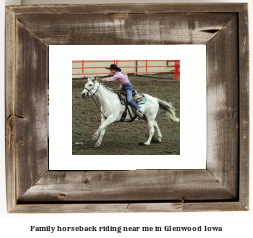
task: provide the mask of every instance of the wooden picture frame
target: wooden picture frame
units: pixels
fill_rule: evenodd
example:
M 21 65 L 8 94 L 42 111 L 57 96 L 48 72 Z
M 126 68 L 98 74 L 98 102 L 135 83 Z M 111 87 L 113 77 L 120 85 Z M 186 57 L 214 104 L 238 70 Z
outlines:
M 249 55 L 248 28 L 248 5 L 244 3 L 202 3 L 198 4 L 138 4 L 70 5 L 6 6 L 6 109 L 5 113 L 6 125 L 6 165 L 7 211 L 13 213 L 49 213 L 62 212 L 66 213 L 101 212 L 155 212 L 216 211 L 247 211 L 249 202 Z M 125 171 L 48 171 L 48 133 L 47 118 L 48 108 L 47 101 L 49 45 L 57 44 L 70 45 L 158 44 L 206 44 L 207 50 L 207 157 L 206 170 L 147 170 Z M 159 28 L 159 35 L 151 36 L 151 32 Z M 190 160 L 195 155 L 189 155 Z

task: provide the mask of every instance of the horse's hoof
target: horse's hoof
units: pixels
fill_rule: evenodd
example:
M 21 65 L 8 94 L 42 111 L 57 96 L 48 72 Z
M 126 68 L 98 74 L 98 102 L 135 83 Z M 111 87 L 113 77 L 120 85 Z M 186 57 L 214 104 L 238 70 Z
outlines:
M 151 142 L 154 143 L 161 143 L 162 142 L 161 138 L 158 139 L 152 138 Z
M 102 146 L 98 143 L 97 142 L 94 146 L 94 148 L 100 148 Z
M 97 140 L 99 138 L 97 136 L 93 135 L 92 138 L 92 140 Z
M 146 142 L 142 143 L 145 145 L 150 145 L 150 143 Z

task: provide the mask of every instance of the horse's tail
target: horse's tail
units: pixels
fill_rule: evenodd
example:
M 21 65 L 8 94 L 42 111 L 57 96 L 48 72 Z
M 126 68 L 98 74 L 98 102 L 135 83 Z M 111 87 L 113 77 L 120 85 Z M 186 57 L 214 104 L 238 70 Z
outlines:
M 169 120 L 169 118 L 176 122 L 179 122 L 180 120 L 180 119 L 176 117 L 175 109 L 172 105 L 172 104 L 165 101 L 159 100 L 161 99 L 156 98 L 158 102 L 159 106 L 159 108 L 164 110 L 168 118 Z

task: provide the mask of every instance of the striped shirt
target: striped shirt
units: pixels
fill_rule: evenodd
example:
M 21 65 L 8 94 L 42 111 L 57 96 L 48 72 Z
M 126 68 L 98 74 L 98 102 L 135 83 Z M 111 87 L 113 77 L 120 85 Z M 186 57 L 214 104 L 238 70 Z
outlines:
M 116 80 L 122 85 L 127 83 L 131 83 L 130 82 L 128 78 L 127 74 L 119 72 L 116 72 L 112 77 L 104 78 L 103 77 L 102 81 L 111 81 Z

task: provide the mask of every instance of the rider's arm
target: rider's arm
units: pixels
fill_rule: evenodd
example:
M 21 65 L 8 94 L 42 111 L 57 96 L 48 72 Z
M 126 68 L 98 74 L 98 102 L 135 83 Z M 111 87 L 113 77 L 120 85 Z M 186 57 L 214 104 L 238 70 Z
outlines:
M 101 81 L 103 81 L 103 79 L 98 77 L 97 76 L 96 80 Z
M 115 75 L 114 76 L 106 78 L 103 78 L 102 81 L 113 81 L 117 79 L 119 77 Z

